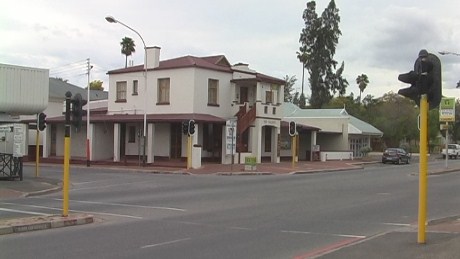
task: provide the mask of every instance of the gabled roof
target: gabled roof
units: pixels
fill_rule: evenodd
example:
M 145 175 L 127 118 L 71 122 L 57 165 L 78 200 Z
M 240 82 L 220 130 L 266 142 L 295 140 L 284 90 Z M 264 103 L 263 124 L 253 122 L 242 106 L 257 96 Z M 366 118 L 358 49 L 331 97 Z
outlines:
M 232 73 L 233 71 L 227 59 L 222 55 L 202 57 L 189 56 L 185 56 L 162 61 L 159 62 L 159 66 L 155 68 L 148 70 L 156 70 L 171 69 L 191 67 L 196 67 L 225 72 Z M 135 66 L 108 71 L 107 75 L 108 74 L 115 74 L 135 72 L 140 72 L 144 70 L 144 66 L 142 65 Z
M 302 109 L 293 103 L 285 102 L 283 104 L 283 109 L 284 117 L 297 117 L 320 118 L 328 118 L 347 117 L 351 117 L 346 111 L 345 109 Z
M 87 90 L 72 84 L 63 81 L 59 79 L 53 78 L 49 78 L 49 97 L 53 99 L 60 99 L 64 100 L 66 92 L 69 91 L 71 92 L 73 96 L 79 92 L 86 101 L 87 97 Z M 90 101 L 108 99 L 108 92 L 104 91 L 96 90 L 90 90 Z
M 322 118 L 326 119 L 343 118 L 348 118 L 348 130 L 349 134 L 356 134 L 367 135 L 382 136 L 384 132 L 382 132 L 370 124 L 359 119 L 353 116 L 349 115 L 345 109 L 301 109 L 296 105 L 292 103 L 285 102 L 283 105 L 283 111 L 285 120 L 288 120 L 288 118 Z
M 383 136 L 383 132 L 373 126 L 372 125 L 350 115 L 350 119 L 348 127 L 349 134 L 357 134 L 368 135 Z
M 159 62 L 159 66 L 155 68 L 148 69 L 149 71 L 156 70 L 175 69 L 180 68 L 195 67 L 212 70 L 225 72 L 232 73 L 235 71 L 243 72 L 239 70 L 234 70 L 224 55 L 219 55 L 202 57 L 190 56 L 186 56 L 165 60 Z M 260 82 L 274 83 L 277 84 L 284 85 L 285 81 L 280 79 L 263 74 L 259 73 L 248 73 L 255 75 L 255 79 L 254 78 L 244 79 L 238 79 L 232 80 L 232 82 L 245 81 L 251 81 L 255 80 Z M 138 65 L 130 67 L 108 71 L 107 75 L 108 74 L 116 74 L 136 72 L 140 72 L 144 71 L 144 65 Z

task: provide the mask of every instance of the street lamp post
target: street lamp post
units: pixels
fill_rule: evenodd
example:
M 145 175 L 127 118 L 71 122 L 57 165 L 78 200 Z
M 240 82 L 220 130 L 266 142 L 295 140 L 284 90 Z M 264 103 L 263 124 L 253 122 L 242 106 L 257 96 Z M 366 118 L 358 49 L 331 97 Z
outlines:
M 125 27 L 134 32 L 139 36 L 142 41 L 144 48 L 144 103 L 143 124 L 143 154 L 142 161 L 144 167 L 146 162 L 145 155 L 146 142 L 147 120 L 146 118 L 147 116 L 146 112 L 147 108 L 147 48 L 144 40 L 140 34 L 135 30 L 129 26 L 111 16 L 108 16 L 104 18 L 110 23 L 118 23 Z
M 439 51 L 438 53 L 442 55 L 451 55 L 460 56 L 460 54 L 458 53 L 456 53 L 448 51 Z

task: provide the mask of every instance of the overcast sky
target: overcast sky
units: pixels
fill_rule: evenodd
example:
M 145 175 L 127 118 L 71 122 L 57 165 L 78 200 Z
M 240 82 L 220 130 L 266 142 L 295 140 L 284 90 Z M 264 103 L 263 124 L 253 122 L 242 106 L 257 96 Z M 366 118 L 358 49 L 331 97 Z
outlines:
M 90 80 L 103 80 L 105 89 L 109 89 L 107 71 L 124 67 L 125 57 L 121 53 L 120 40 L 127 35 L 135 41 L 136 51 L 131 58 L 135 65 L 143 63 L 143 44 L 138 36 L 119 24 L 110 24 L 104 19 L 109 14 L 138 31 L 142 36 L 147 46 L 161 46 L 160 61 L 187 55 L 204 56 L 224 54 L 232 65 L 242 61 L 259 72 L 276 77 L 295 76 L 298 80 L 295 88 L 301 89 L 302 67 L 296 57 L 299 46 L 299 36 L 304 24 L 302 17 L 307 1 L 293 0 L 239 0 L 227 1 L 205 0 L 143 0 L 121 1 L 98 0 L 94 1 L 46 0 L 15 0 L 3 3 L 0 12 L 0 63 L 50 69 L 50 77 L 61 77 L 78 86 L 87 87 L 86 59 L 90 58 L 92 68 Z M 344 76 L 350 84 L 346 96 L 353 92 L 356 98 L 360 93 L 354 79 L 362 73 L 367 74 L 370 82 L 363 94 L 379 97 L 390 91 L 396 92 L 405 85 L 397 81 L 397 75 L 411 70 L 420 49 L 425 49 L 441 58 L 443 74 L 443 95 L 457 98 L 460 90 L 455 88 L 460 78 L 460 56 L 452 55 L 439 56 L 438 51 L 460 52 L 460 21 L 457 1 L 453 0 L 337 0 L 336 4 L 341 17 L 340 28 L 342 32 L 335 57 L 339 63 L 345 62 Z M 317 12 L 320 16 L 329 1 L 317 0 Z M 305 94 L 309 97 L 310 91 L 306 73 Z

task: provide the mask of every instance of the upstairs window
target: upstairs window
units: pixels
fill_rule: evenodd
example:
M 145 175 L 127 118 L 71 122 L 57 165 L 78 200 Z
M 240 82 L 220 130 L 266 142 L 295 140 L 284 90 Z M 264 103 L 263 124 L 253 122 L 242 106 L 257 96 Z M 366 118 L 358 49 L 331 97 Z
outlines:
M 170 102 L 170 78 L 161 78 L 163 79 L 158 79 L 158 104 L 169 104 Z
M 273 103 L 273 93 L 270 89 L 270 91 L 266 91 L 265 97 L 266 97 L 265 103 L 266 101 L 267 105 L 269 103 Z
M 133 82 L 132 95 L 138 95 L 138 80 L 133 80 Z
M 219 81 L 214 79 L 209 79 L 208 82 L 208 105 L 211 106 L 218 106 L 218 87 Z
M 126 92 L 127 82 L 125 81 L 119 81 L 121 82 L 116 82 L 116 102 L 126 102 Z

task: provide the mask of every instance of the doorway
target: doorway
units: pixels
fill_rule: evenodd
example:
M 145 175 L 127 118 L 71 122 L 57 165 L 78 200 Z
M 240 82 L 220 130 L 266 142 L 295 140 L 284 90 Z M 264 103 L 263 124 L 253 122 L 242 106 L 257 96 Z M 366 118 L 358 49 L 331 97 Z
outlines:
M 240 104 L 245 104 L 243 103 L 248 102 L 248 87 L 240 87 Z
M 182 140 L 182 131 L 181 127 L 182 127 L 181 123 L 171 123 L 170 126 L 171 137 L 170 138 L 170 148 L 171 146 L 170 153 L 170 159 L 179 159 L 181 158 Z

